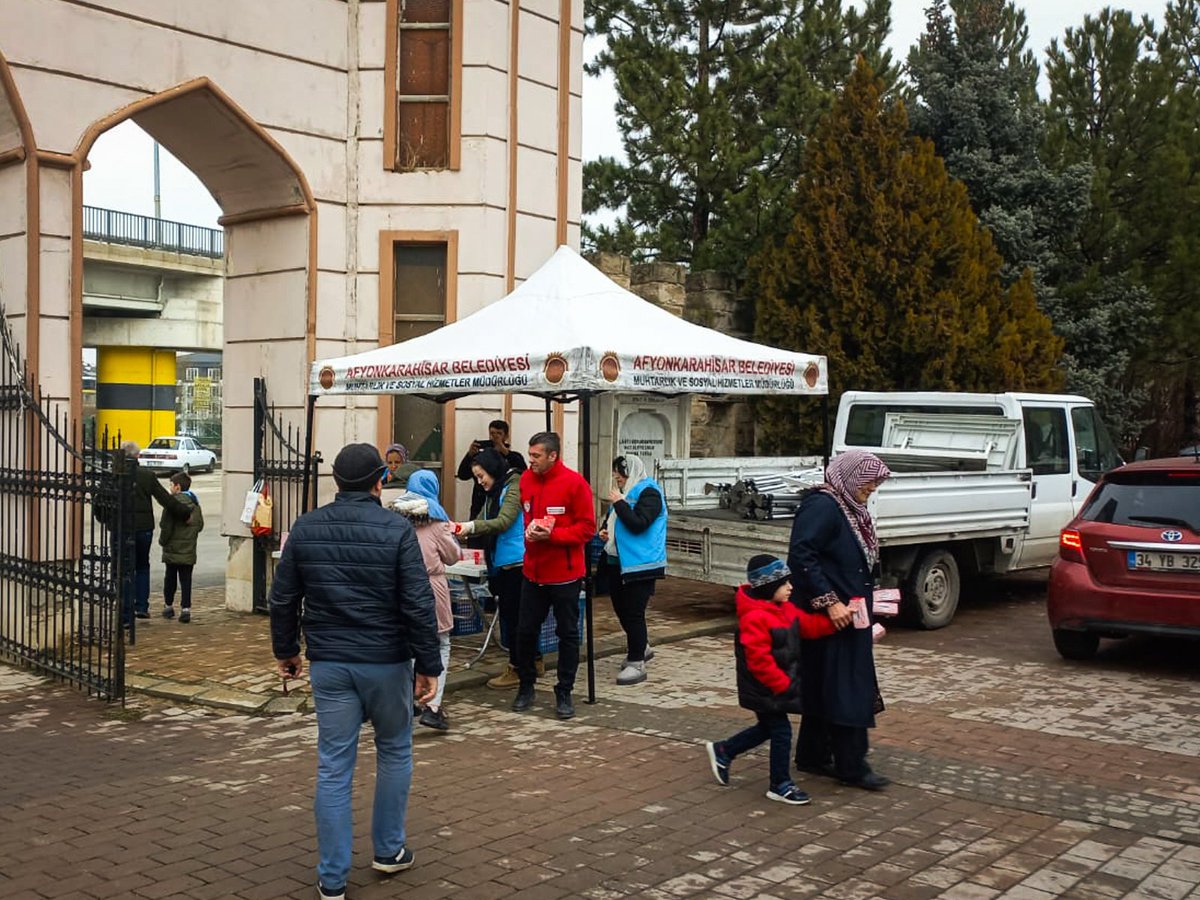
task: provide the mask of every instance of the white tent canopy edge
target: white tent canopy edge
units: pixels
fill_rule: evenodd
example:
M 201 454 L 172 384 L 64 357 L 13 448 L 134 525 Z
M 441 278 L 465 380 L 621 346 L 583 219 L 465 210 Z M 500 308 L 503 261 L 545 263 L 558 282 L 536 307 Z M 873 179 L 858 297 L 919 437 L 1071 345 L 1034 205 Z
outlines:
M 517 393 L 560 398 L 612 391 L 669 394 L 698 393 L 729 395 L 821 395 L 829 393 L 826 357 L 783 350 L 736 338 L 677 317 L 615 284 L 568 246 L 561 246 L 545 264 L 510 294 L 467 317 L 420 337 L 352 355 L 316 361 L 310 371 L 311 396 L 415 394 L 442 400 L 474 393 Z

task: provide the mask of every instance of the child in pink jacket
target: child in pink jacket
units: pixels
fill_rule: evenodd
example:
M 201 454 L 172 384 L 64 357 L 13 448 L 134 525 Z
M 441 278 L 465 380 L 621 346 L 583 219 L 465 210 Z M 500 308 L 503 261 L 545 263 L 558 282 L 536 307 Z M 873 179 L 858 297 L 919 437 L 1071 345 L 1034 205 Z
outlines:
M 441 705 L 450 661 L 450 631 L 454 625 L 449 586 L 445 573 L 446 566 L 459 560 L 459 545 L 453 534 L 447 513 L 438 500 L 439 486 L 436 475 L 427 470 L 417 470 L 409 476 L 406 492 L 391 502 L 392 508 L 409 519 L 415 529 L 436 601 L 436 614 L 443 671 L 439 678 L 436 694 L 420 715 L 418 724 L 442 731 L 448 730 L 448 720 Z

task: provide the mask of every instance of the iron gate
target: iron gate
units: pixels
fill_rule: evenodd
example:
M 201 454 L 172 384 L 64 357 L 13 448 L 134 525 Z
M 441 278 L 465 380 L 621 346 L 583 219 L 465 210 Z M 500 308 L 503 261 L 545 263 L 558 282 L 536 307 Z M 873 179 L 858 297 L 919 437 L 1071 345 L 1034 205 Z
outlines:
M 268 612 L 267 597 L 267 574 L 271 557 L 281 547 L 281 536 L 289 530 L 297 517 L 314 506 L 318 495 L 317 478 L 321 457 L 319 452 L 307 457 L 302 427 L 289 422 L 283 423 L 277 409 L 269 403 L 265 378 L 254 378 L 254 480 L 262 479 L 273 501 L 273 527 L 270 534 L 254 537 L 253 572 L 253 609 L 257 612 Z
M 121 624 L 121 597 L 124 578 L 132 577 L 130 558 L 132 538 L 132 471 L 106 432 L 87 439 L 58 407 L 42 398 L 27 370 L 0 305 L 0 502 L 0 657 L 67 681 L 105 700 L 124 700 L 124 636 Z

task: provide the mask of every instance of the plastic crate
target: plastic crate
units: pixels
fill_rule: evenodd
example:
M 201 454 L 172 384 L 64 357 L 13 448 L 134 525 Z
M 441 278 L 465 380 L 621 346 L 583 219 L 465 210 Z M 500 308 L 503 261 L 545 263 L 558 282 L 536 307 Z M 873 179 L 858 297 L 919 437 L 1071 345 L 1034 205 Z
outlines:
M 538 652 L 542 654 L 556 652 L 558 648 L 557 622 L 552 607 L 548 612 L 539 634 L 538 645 Z M 582 590 L 579 596 L 579 632 L 581 646 L 584 642 L 586 631 L 586 596 Z
M 484 631 L 484 622 L 476 606 L 468 595 L 465 583 L 460 578 L 453 578 L 449 580 L 451 595 L 451 603 L 453 618 L 453 624 L 450 634 L 454 636 L 465 636 L 478 634 Z M 489 595 L 487 588 L 484 584 L 473 584 L 470 589 L 479 604 L 483 605 L 485 595 Z

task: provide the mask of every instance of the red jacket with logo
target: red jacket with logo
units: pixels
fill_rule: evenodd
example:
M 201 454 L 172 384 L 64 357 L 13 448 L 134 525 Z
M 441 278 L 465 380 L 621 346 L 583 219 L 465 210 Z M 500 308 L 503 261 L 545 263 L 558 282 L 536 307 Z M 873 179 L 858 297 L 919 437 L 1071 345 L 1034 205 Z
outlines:
M 526 541 L 523 574 L 529 580 L 539 584 L 567 583 L 584 577 L 586 544 L 596 532 L 592 493 L 589 485 L 579 473 L 567 467 L 558 459 L 543 476 L 530 468 L 521 474 L 520 493 L 526 528 L 535 519 L 553 516 L 555 521 L 547 541 Z

